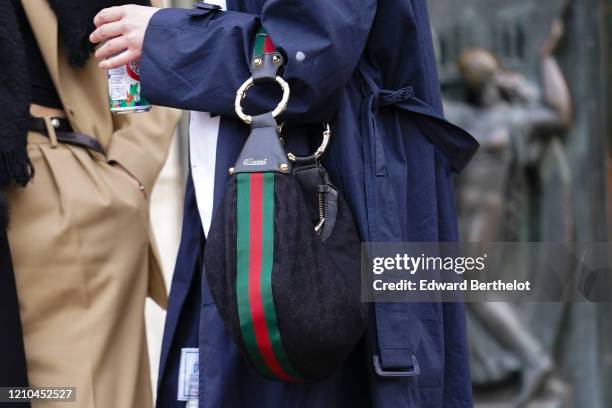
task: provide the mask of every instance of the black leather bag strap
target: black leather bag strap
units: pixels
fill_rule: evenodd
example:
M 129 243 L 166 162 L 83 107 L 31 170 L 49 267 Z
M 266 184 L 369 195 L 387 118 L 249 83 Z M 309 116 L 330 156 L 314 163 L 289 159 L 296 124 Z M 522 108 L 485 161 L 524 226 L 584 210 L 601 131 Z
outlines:
M 277 74 L 283 63 L 282 57 L 263 28 L 260 28 L 256 36 L 252 58 L 250 66 L 252 74 L 251 78 L 244 82 L 237 92 L 235 103 L 235 111 L 239 118 L 251 126 L 251 132 L 234 166 L 230 170 L 230 174 L 240 173 L 273 172 L 290 173 L 291 165 L 280 139 L 279 128 L 275 118 L 285 110 L 288 103 L 290 92 L 288 84 Z M 255 116 L 245 114 L 241 105 L 246 96 L 248 89 L 257 84 L 275 82 L 283 89 L 283 96 L 277 107 L 273 111 Z
M 261 27 L 256 34 L 250 66 L 252 76 L 244 82 L 237 91 L 235 102 L 235 110 L 238 117 L 244 122 L 250 125 L 253 118 L 243 112 L 241 104 L 246 97 L 246 93 L 252 86 L 264 83 L 276 83 L 282 88 L 283 92 L 282 98 L 278 105 L 271 113 L 274 119 L 278 117 L 286 108 L 289 100 L 290 92 L 289 86 L 278 73 L 283 64 L 283 57 L 276 47 L 263 27 Z
M 278 74 L 279 69 L 283 66 L 283 59 L 282 55 L 278 50 L 263 27 L 261 27 L 258 31 L 256 35 L 250 67 L 254 83 L 256 84 L 268 82 L 273 82 Z

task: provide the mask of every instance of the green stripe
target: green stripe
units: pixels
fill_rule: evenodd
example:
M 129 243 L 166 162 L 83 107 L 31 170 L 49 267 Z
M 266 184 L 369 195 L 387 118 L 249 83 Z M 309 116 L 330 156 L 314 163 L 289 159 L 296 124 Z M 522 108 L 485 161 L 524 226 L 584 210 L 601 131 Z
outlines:
M 283 346 L 277 320 L 272 287 L 272 277 L 274 254 L 274 217 L 275 213 L 274 202 L 274 195 L 275 173 L 268 172 L 263 174 L 263 236 L 262 261 L 261 290 L 267 328 L 274 353 L 282 368 L 292 377 L 297 378 L 301 377 L 293 368 L 288 359 Z
M 238 312 L 243 341 L 250 358 L 253 363 L 261 373 L 269 376 L 273 375 L 263 360 L 258 350 L 250 308 L 249 297 L 249 259 L 250 237 L 250 174 L 246 173 L 237 174 L 237 265 L 236 288 Z
M 256 34 L 254 47 L 253 56 L 254 57 L 262 56 L 264 53 L 264 49 L 265 39 L 267 35 L 267 32 L 261 27 Z

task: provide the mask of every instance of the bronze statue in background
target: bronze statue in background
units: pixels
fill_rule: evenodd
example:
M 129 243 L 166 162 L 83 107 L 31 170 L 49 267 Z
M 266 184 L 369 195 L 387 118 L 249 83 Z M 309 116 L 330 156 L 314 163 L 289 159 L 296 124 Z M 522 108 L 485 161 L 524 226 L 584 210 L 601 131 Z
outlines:
M 517 220 L 515 181 L 516 169 L 538 161 L 541 143 L 547 136 L 565 131 L 571 123 L 571 104 L 568 86 L 553 54 L 563 34 L 563 25 L 559 19 L 553 23 L 549 38 L 541 48 L 540 63 L 541 86 L 532 86 L 521 73 L 504 70 L 495 56 L 486 50 L 479 48 L 466 49 L 459 57 L 458 67 L 466 93 L 466 101 L 447 103 L 446 112 L 450 120 L 468 130 L 481 144 L 480 150 L 458 181 L 458 195 L 462 240 L 468 242 L 516 241 L 522 239 Z M 542 386 L 553 369 L 553 361 L 537 337 L 532 334 L 511 303 L 472 303 L 469 310 L 472 318 L 477 320 L 490 336 L 518 360 L 521 374 L 521 387 L 516 402 L 518 406 L 527 403 Z M 473 353 L 478 359 L 479 351 L 478 336 L 471 336 Z M 480 361 L 486 366 L 491 360 L 487 355 L 481 355 Z M 484 369 L 493 372 L 501 368 L 492 366 Z M 494 364 L 504 364 L 504 358 L 498 358 Z

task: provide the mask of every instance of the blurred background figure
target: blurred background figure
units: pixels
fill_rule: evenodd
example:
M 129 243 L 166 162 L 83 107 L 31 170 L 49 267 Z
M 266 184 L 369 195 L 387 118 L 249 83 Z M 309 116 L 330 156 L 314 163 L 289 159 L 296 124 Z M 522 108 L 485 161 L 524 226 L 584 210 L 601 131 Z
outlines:
M 163 306 L 166 301 L 166 291 L 149 222 L 149 195 L 166 157 L 178 115 L 176 111 L 154 108 L 150 113 L 114 116 L 109 111 L 106 75 L 91 57 L 93 47 L 88 40 L 95 14 L 103 8 L 121 3 L 113 0 L 11 0 L 3 3 L 2 18 L 7 20 L 0 30 L 0 40 L 3 83 L 0 94 L 5 107 L 0 114 L 7 126 L 0 130 L 0 139 L 12 141 L 0 145 L 0 168 L 9 181 L 3 184 L 10 209 L 8 237 L 19 301 L 30 386 L 76 386 L 77 403 L 65 403 L 72 407 L 152 407 L 152 398 L 144 316 L 145 300 L 148 294 Z
M 477 48 L 464 50 L 459 57 L 458 66 L 461 79 L 466 90 L 466 100 L 462 103 L 450 102 L 445 106 L 448 118 L 471 132 L 479 141 L 481 148 L 470 167 L 465 170 L 459 180 L 460 184 L 459 199 L 462 215 L 463 239 L 469 242 L 514 241 L 521 238 L 513 218 L 513 208 L 508 208 L 507 202 L 514 194 L 513 179 L 522 168 L 539 161 L 540 145 L 549 141 L 549 138 L 564 132 L 569 128 L 571 117 L 571 103 L 568 86 L 558 65 L 552 54 L 558 43 L 562 32 L 562 23 L 555 20 L 549 41 L 543 46 L 540 61 L 541 88 L 537 89 L 529 84 L 524 76 L 518 72 L 504 71 L 493 54 L 483 49 Z M 565 238 L 570 238 L 571 230 Z
M 448 119 L 462 126 L 478 139 L 481 147 L 472 162 L 459 178 L 458 189 L 458 202 L 461 213 L 462 240 L 472 242 L 515 241 L 520 239 L 511 205 L 505 205 L 520 193 L 513 182 L 522 167 L 538 161 L 536 145 L 549 135 L 564 131 L 570 126 L 571 104 L 568 88 L 562 73 L 552 54 L 556 48 L 563 32 L 561 21 L 555 20 L 549 39 L 542 48 L 540 62 L 541 96 L 520 73 L 505 71 L 492 53 L 480 48 L 465 49 L 459 56 L 458 65 L 460 76 L 466 91 L 466 103 L 448 103 L 446 111 Z M 510 303 L 484 302 L 468 304 L 470 312 L 486 330 L 518 360 L 518 368 L 521 372 L 521 385 L 516 403 L 521 404 L 527 402 L 539 388 L 553 368 L 553 363 L 547 351 L 522 320 Z M 489 355 L 476 336 L 471 338 L 472 360 L 491 378 L 503 376 L 503 371 L 512 371 L 514 362 L 504 353 Z
M 609 229 L 606 223 L 606 165 L 611 134 L 605 102 L 612 94 L 607 86 L 611 72 L 606 54 L 609 45 L 610 20 L 605 17 L 612 4 L 611 0 L 554 0 L 543 2 L 532 0 L 468 0 L 461 2 L 429 0 L 437 45 L 439 68 L 449 119 L 471 132 L 481 142 L 481 149 L 457 181 L 462 240 L 469 242 L 522 241 L 562 242 L 571 247 L 574 241 L 609 241 Z M 612 352 L 608 337 L 612 323 L 609 306 L 602 304 L 544 304 L 476 303 L 470 305 L 468 322 L 471 351 L 471 367 L 476 407 L 527 406 L 565 407 L 574 406 L 608 407 L 612 399 L 608 386 L 612 373 L 611 364 L 599 362 Z M 551 254 L 540 254 L 540 259 L 530 260 L 531 269 L 517 260 L 508 260 L 506 267 L 518 278 L 538 279 L 538 263 Z

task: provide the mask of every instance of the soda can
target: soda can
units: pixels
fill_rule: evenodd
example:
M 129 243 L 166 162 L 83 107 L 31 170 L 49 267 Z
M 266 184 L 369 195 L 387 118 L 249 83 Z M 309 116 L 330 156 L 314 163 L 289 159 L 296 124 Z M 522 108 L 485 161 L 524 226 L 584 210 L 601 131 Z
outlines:
M 148 112 L 152 107 L 145 98 L 141 96 L 140 71 L 140 61 L 133 61 L 128 64 L 108 70 L 107 74 L 109 90 L 109 99 L 110 109 L 112 113 L 117 114 Z

